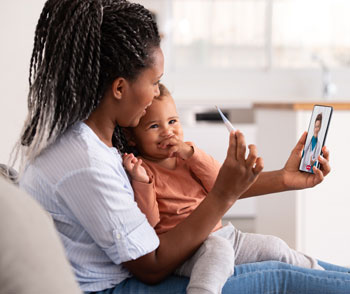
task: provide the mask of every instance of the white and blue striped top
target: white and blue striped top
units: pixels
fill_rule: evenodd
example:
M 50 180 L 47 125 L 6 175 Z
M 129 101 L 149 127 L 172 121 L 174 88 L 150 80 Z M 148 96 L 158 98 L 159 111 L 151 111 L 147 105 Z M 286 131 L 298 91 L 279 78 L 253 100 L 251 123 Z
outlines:
M 41 153 L 31 165 L 27 167 L 20 182 L 21 187 L 41 203 L 44 208 L 49 211 L 53 218 L 78 281 L 83 291 L 97 291 L 113 287 L 131 275 L 126 269 L 121 266 L 122 262 L 138 258 L 156 249 L 159 244 L 159 240 L 155 232 L 137 206 L 131 185 L 122 164 L 122 159 L 117 150 L 104 144 L 85 123 L 80 122 L 72 127 L 51 146 Z

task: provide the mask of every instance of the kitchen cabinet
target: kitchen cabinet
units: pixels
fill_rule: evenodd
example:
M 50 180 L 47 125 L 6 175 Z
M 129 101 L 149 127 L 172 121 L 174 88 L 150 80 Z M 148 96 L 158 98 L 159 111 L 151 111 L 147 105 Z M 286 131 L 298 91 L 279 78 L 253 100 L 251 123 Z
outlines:
M 332 171 L 321 184 L 313 188 L 297 191 L 289 191 L 256 198 L 256 233 L 275 235 L 281 237 L 293 248 L 323 260 L 346 266 L 350 266 L 350 219 L 349 215 L 350 205 L 350 194 L 349 190 L 350 178 L 349 168 L 350 164 L 349 154 L 350 148 L 350 103 L 328 102 L 302 103 L 260 103 L 254 105 L 256 128 L 256 141 L 260 155 L 264 158 L 265 170 L 270 170 L 282 168 L 290 153 L 303 132 L 307 130 L 311 116 L 313 104 L 325 104 L 334 106 L 334 111 L 327 138 L 326 145 L 330 150 L 330 160 Z

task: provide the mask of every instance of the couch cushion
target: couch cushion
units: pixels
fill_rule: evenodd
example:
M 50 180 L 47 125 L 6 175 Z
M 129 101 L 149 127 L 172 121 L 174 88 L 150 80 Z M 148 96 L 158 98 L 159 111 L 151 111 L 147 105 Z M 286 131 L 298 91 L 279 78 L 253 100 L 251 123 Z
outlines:
M 23 191 L 4 179 L 0 177 L 0 273 L 0 293 L 5 294 L 15 293 L 17 294 L 46 293 L 55 294 L 70 293 L 75 294 L 81 292 L 76 282 L 69 263 L 66 259 L 63 248 L 52 221 L 38 203 Z

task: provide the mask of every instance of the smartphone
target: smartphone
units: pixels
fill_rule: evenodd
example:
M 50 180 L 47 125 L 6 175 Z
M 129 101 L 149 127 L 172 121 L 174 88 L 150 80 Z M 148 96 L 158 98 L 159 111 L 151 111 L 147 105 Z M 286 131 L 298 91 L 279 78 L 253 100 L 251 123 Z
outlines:
M 299 168 L 299 170 L 304 172 L 313 173 L 313 166 L 319 167 L 318 157 L 322 154 L 322 147 L 324 146 L 329 127 L 330 121 L 332 116 L 333 110 L 332 106 L 320 105 L 314 105 L 308 130 L 306 141 L 303 152 Z

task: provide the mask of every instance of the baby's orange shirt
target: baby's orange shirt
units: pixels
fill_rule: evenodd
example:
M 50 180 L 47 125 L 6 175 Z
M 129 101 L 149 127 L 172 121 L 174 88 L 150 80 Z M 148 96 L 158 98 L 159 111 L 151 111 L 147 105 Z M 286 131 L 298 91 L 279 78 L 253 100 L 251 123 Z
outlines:
M 148 160 L 142 158 L 143 162 L 143 166 L 146 170 L 150 178 L 150 183 L 142 183 L 133 180 L 132 183 L 134 189 L 135 199 L 140 209 L 146 216 L 149 222 L 155 229 L 158 235 L 173 228 L 193 212 L 213 187 L 221 165 L 209 155 L 195 146 L 191 143 L 194 149 L 194 153 L 191 158 L 184 160 L 177 157 L 176 167 L 173 171 Z M 212 231 L 219 229 L 222 225 L 221 220 Z

